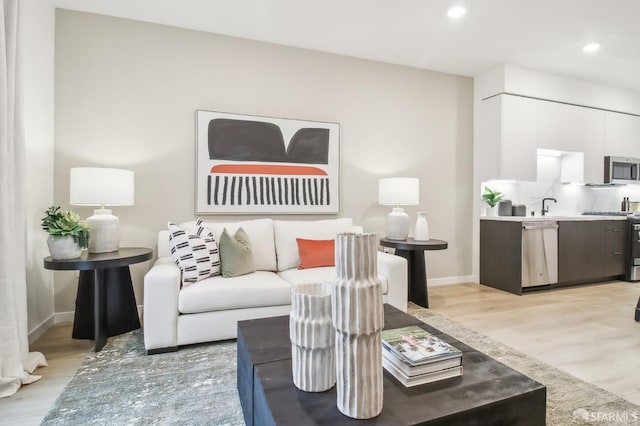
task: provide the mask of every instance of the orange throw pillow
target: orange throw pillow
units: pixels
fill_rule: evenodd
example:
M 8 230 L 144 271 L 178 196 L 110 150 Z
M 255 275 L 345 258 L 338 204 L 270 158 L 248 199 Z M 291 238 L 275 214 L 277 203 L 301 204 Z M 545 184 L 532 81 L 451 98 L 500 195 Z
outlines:
M 335 240 L 312 240 L 297 238 L 296 239 L 298 245 L 300 262 L 298 268 L 299 269 L 303 269 L 327 266 L 335 266 Z

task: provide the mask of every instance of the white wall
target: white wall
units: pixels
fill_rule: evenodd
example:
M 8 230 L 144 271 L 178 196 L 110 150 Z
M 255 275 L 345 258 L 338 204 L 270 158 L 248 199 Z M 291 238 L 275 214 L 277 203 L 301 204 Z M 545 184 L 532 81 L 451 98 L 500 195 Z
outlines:
M 156 232 L 165 227 L 167 220 L 184 221 L 194 218 L 194 114 L 197 109 L 334 122 L 341 124 L 341 216 L 351 217 L 368 231 L 384 234 L 387 207 L 377 205 L 377 178 L 385 176 L 413 176 L 421 179 L 421 205 L 407 209 L 413 223 L 416 211 L 427 211 L 432 237 L 449 240 L 449 249 L 426 255 L 430 279 L 470 275 L 471 232 L 473 81 L 469 78 L 141 22 L 62 10 L 56 11 L 56 102 L 55 201 L 68 209 L 69 168 L 76 166 L 97 165 L 132 168 L 136 174 L 136 206 L 113 209 L 122 222 L 122 245 L 155 246 Z M 76 288 L 74 273 L 56 273 L 56 312 L 72 311 Z M 149 265 L 138 265 L 133 268 L 134 288 L 141 304 L 141 278 Z M 252 216 L 211 216 L 212 220 L 248 218 Z M 74 208 L 85 217 L 91 214 L 90 208 Z M 309 220 L 321 216 L 303 216 Z
M 35 339 L 46 327 L 38 328 L 53 317 L 53 273 L 43 269 L 43 258 L 49 254 L 46 244 L 47 234 L 40 228 L 40 221 L 45 209 L 53 203 L 54 96 L 54 42 L 55 10 L 47 1 L 37 0 L 23 0 L 21 12 L 24 103 L 27 177 L 26 197 L 27 201 L 27 284 L 28 310 L 28 329 L 31 334 L 30 339 Z

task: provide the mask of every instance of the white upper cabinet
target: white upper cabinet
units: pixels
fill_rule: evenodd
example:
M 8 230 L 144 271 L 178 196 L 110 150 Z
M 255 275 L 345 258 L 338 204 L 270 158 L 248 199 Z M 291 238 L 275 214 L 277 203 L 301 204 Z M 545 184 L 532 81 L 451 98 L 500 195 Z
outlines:
M 537 170 L 537 101 L 528 98 L 502 94 L 482 101 L 478 117 L 479 123 L 478 143 L 474 154 L 478 160 L 480 180 L 499 179 L 507 179 L 525 181 L 535 181 Z
M 584 172 L 583 183 L 603 183 L 604 171 L 604 142 L 605 112 L 597 109 L 549 101 L 539 100 L 538 105 L 538 147 L 541 148 L 572 152 L 580 152 L 584 154 Z
M 540 148 L 567 151 L 583 151 L 583 143 L 580 130 L 583 124 L 584 118 L 584 108 L 572 105 L 546 101 L 538 101 L 538 147 Z
M 584 183 L 604 183 L 604 141 L 605 111 L 589 108 L 581 108 L 583 111 L 583 120 L 579 129 L 581 136 L 582 149 L 580 149 L 584 154 Z
M 640 117 L 627 114 L 611 112 L 605 112 L 605 155 L 614 156 L 640 158 Z
M 528 98 L 506 95 L 501 95 L 502 99 L 502 171 L 503 179 L 512 179 L 526 181 L 537 181 L 537 140 L 538 136 L 537 121 L 538 107 L 536 102 Z

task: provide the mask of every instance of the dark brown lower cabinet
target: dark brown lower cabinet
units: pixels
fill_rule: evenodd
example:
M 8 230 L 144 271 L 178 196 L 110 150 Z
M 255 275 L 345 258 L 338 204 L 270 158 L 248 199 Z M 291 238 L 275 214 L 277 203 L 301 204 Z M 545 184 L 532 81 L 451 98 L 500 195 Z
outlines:
M 607 221 L 605 224 L 605 241 L 606 249 L 604 265 L 604 270 L 605 276 L 614 276 L 621 275 L 626 273 L 625 249 L 629 246 L 629 239 L 630 232 L 627 230 L 629 225 L 627 221 Z
M 624 220 L 606 220 L 562 221 L 558 222 L 558 284 L 576 284 L 602 281 L 625 274 L 625 251 L 628 244 L 628 223 Z M 480 220 L 480 283 L 492 287 L 516 294 L 522 294 L 521 267 L 522 223 L 514 221 L 488 220 Z
M 521 264 L 522 242 L 522 222 L 493 220 L 480 220 L 480 263 L 479 267 L 480 277 L 480 284 L 485 285 L 516 294 L 522 295 L 522 271 Z
M 625 273 L 625 261 L 626 233 L 627 221 L 600 221 L 559 221 L 558 250 L 558 277 L 560 283 L 585 282 L 593 282 L 598 279 L 617 276 Z

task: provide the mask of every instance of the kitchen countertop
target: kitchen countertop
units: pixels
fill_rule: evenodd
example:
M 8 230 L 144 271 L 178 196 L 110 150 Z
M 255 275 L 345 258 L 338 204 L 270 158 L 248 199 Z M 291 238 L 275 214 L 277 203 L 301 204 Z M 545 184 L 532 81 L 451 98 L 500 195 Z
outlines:
M 568 215 L 564 216 L 558 215 L 548 215 L 546 216 L 503 216 L 491 217 L 481 216 L 480 219 L 483 220 L 508 221 L 519 222 L 552 221 L 584 221 L 607 220 L 627 220 L 627 216 L 597 215 Z

